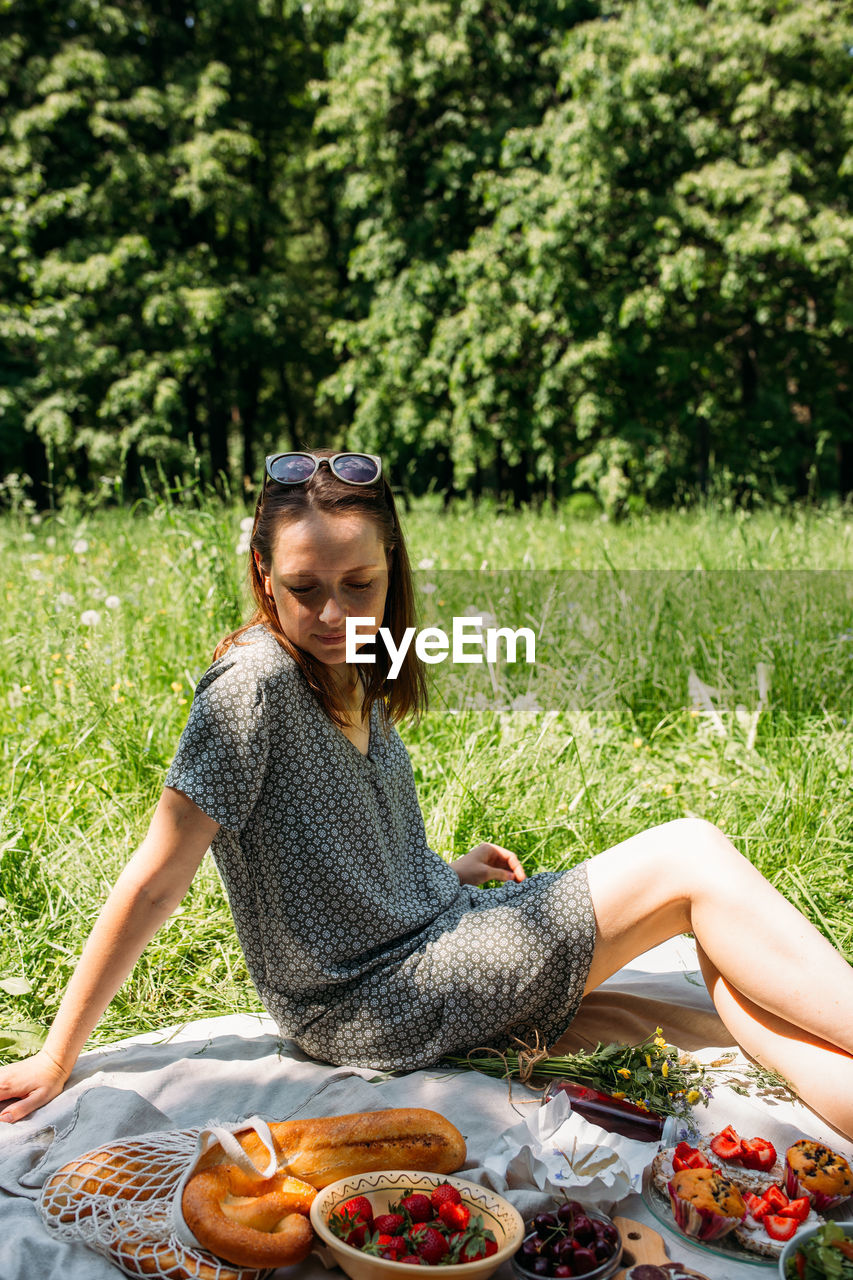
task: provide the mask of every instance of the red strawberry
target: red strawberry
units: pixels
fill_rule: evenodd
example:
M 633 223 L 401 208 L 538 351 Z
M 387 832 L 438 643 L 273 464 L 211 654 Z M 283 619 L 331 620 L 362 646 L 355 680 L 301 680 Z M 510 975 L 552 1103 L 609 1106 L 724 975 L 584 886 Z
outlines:
M 784 1242 L 792 1238 L 800 1224 L 795 1218 L 767 1213 L 762 1220 L 768 1235 L 775 1240 Z
M 468 1227 L 470 1218 L 470 1210 L 462 1204 L 444 1203 L 439 1210 L 439 1218 L 444 1225 L 452 1230 L 464 1230 Z
M 461 1204 L 461 1195 L 457 1188 L 448 1183 L 442 1183 L 433 1190 L 430 1198 L 433 1209 L 438 1213 L 444 1203 Z
M 742 1151 L 742 1145 L 741 1140 L 730 1124 L 724 1128 L 721 1132 L 713 1136 L 710 1143 L 711 1150 L 721 1159 L 728 1160 L 736 1160 L 740 1158 Z
M 437 1265 L 448 1251 L 448 1241 L 435 1227 L 421 1225 L 412 1231 L 410 1239 L 417 1252 L 424 1261 L 431 1265 Z
M 352 1198 L 344 1203 L 340 1208 L 339 1212 L 347 1214 L 353 1218 L 358 1218 L 363 1221 L 368 1222 L 373 1222 L 373 1210 L 369 1200 L 364 1196 L 358 1196 Z
M 373 1229 L 381 1234 L 398 1235 L 403 1228 L 406 1220 L 402 1214 L 388 1212 L 376 1216 L 373 1221 Z
M 456 1231 L 448 1238 L 451 1251 L 451 1261 L 464 1263 L 478 1260 L 493 1255 L 497 1250 L 497 1243 L 491 1230 L 485 1228 L 483 1218 L 479 1215 L 471 1221 L 471 1225 L 464 1231 Z
M 433 1215 L 432 1207 L 429 1197 L 420 1193 L 413 1193 L 401 1199 L 400 1206 L 409 1216 L 413 1223 L 419 1224 L 429 1222 Z
M 356 1248 L 360 1248 L 364 1245 L 373 1220 L 373 1211 L 369 1201 L 363 1196 L 350 1199 L 337 1209 L 329 1218 L 329 1228 L 341 1239 Z
M 741 1141 L 741 1162 L 745 1168 L 768 1172 L 776 1162 L 777 1154 L 773 1144 L 768 1140 L 760 1138 L 754 1138 L 750 1140 L 745 1139 Z
M 803 1196 L 790 1201 L 787 1205 L 779 1208 L 779 1215 L 793 1218 L 799 1222 L 803 1222 L 808 1217 L 810 1210 L 810 1203 L 807 1196 Z

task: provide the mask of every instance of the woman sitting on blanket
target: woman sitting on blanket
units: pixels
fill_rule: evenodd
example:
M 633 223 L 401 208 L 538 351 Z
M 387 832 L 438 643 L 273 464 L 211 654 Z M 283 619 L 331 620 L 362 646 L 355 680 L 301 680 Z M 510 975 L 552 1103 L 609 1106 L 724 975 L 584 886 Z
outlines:
M 396 647 L 414 618 L 409 562 L 390 486 L 376 457 L 323 450 L 270 457 L 251 538 L 250 579 L 257 608 L 251 622 L 221 642 L 199 688 L 145 839 L 119 877 L 92 931 L 43 1048 L 30 1059 L 0 1070 L 1 1120 L 17 1121 L 60 1093 L 95 1024 L 156 930 L 182 900 L 209 845 L 222 876 L 252 981 L 283 1034 L 319 1060 L 388 1069 L 415 1069 L 478 1046 L 556 1040 L 572 1020 L 581 998 L 642 952 L 675 935 L 692 932 L 706 983 L 722 1019 L 747 1054 L 783 1075 L 809 1105 L 848 1136 L 853 1136 L 853 971 L 841 955 L 783 898 L 713 825 L 698 819 L 676 820 L 634 836 L 572 869 L 527 877 L 515 853 L 484 842 L 450 865 L 428 847 L 408 756 L 394 725 L 426 703 L 423 670 L 412 645 L 393 681 L 387 647 L 377 641 L 373 662 L 346 662 L 345 619 L 357 616 L 362 637 L 387 627 Z

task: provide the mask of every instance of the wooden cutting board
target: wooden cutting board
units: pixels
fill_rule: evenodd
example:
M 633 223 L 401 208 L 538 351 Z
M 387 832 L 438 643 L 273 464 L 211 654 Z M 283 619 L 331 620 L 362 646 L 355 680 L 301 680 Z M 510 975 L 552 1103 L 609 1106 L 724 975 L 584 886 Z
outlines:
M 627 1269 L 635 1264 L 644 1263 L 663 1265 L 670 1261 L 661 1235 L 646 1225 L 627 1218 L 616 1216 L 613 1220 L 622 1237 L 624 1249 L 622 1260 L 623 1267 L 616 1275 L 615 1280 L 625 1280 Z M 690 1271 L 697 1280 L 708 1280 L 701 1273 Z

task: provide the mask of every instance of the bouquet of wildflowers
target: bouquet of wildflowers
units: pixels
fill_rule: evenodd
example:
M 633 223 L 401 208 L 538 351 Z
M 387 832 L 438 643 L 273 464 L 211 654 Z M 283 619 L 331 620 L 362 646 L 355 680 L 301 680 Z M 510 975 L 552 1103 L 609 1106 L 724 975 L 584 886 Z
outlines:
M 588 1086 L 618 1099 L 624 1099 L 643 1109 L 662 1115 L 682 1116 L 697 1104 L 706 1105 L 711 1095 L 704 1066 L 666 1042 L 659 1027 L 639 1044 L 599 1043 L 593 1051 L 582 1050 L 567 1055 L 551 1056 L 545 1047 L 519 1044 L 518 1051 L 475 1050 L 466 1056 L 447 1058 L 448 1064 L 466 1067 L 509 1080 L 517 1078 L 524 1083 L 561 1079 Z

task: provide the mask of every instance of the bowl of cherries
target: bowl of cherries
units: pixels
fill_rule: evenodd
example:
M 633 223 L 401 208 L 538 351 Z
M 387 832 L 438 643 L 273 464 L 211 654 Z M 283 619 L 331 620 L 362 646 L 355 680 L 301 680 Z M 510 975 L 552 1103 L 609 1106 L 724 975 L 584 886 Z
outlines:
M 567 1199 L 550 1211 L 537 1214 L 525 1227 L 525 1236 L 511 1263 L 519 1280 L 563 1280 L 583 1276 L 590 1280 L 606 1280 L 614 1275 L 619 1266 L 623 1247 L 619 1232 L 612 1220 L 596 1210 L 584 1208 L 578 1201 Z

